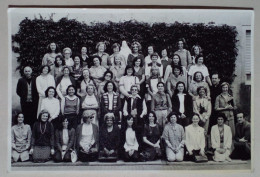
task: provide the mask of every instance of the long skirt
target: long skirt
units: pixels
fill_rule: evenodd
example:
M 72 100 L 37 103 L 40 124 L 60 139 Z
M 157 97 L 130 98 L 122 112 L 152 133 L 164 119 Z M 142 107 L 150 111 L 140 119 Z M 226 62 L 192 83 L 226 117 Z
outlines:
M 32 158 L 33 156 L 33 162 L 37 163 L 41 162 L 45 162 L 49 160 L 51 152 L 51 150 L 50 146 L 35 146 L 34 148 Z

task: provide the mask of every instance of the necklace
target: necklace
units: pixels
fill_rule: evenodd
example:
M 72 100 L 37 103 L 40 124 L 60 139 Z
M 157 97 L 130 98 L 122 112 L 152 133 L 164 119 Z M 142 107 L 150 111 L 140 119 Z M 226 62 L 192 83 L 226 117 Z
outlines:
M 44 134 L 46 129 L 46 124 L 48 123 L 45 123 L 45 126 L 43 131 L 42 132 L 41 122 L 40 124 L 40 128 L 41 134 Z

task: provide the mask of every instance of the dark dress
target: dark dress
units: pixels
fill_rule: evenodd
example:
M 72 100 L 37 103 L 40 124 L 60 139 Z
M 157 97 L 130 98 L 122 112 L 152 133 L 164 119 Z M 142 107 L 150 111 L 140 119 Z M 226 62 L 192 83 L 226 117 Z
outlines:
M 148 126 L 150 125 L 145 125 L 143 135 L 143 137 L 146 137 L 148 141 L 149 141 L 154 144 L 157 143 L 160 138 L 162 133 L 161 129 L 157 123 L 154 127 Z M 145 143 L 143 143 L 143 153 L 144 160 L 151 161 L 156 159 L 157 158 L 161 157 L 161 149 L 159 148 L 155 148 Z
M 99 146 L 100 144 L 99 160 L 102 161 L 116 161 L 118 156 L 118 150 L 120 142 L 120 131 L 117 125 L 113 125 L 113 128 L 111 132 L 108 132 L 107 128 L 108 127 L 104 126 L 100 129 L 100 141 Z M 107 155 L 104 150 L 104 148 L 105 148 L 110 151 L 110 150 L 114 150 L 114 153 Z

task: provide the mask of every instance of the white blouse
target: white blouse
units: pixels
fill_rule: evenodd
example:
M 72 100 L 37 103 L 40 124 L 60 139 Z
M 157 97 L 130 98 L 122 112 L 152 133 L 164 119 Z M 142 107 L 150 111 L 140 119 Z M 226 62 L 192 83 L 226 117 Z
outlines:
M 128 128 L 126 131 L 126 141 L 124 145 L 125 151 L 127 152 L 131 150 L 136 150 L 137 152 L 139 145 L 137 141 L 136 136 L 136 135 L 135 131 L 131 128 Z
M 60 103 L 58 99 L 56 98 L 51 98 L 51 99 L 47 97 L 48 98 L 44 98 L 42 101 L 41 108 L 41 110 L 45 110 L 44 109 L 48 111 L 50 113 L 50 117 L 53 118 L 57 118 L 60 112 Z
M 44 76 L 42 75 L 38 76 L 36 79 L 36 84 L 37 90 L 39 94 L 40 97 L 45 97 L 45 92 L 47 88 L 51 86 L 55 87 L 55 81 L 53 76 L 49 74 L 48 74 Z
M 193 124 L 189 125 L 190 126 L 185 127 L 185 144 L 187 148 L 187 149 L 190 153 L 193 150 L 204 150 L 205 146 L 205 142 L 204 129 L 201 127 L 200 126 L 194 127 Z

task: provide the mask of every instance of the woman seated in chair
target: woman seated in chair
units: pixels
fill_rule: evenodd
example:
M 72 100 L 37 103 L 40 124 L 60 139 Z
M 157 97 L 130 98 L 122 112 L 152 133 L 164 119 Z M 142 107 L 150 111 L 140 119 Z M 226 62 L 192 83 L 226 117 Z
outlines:
M 99 142 L 98 129 L 97 125 L 93 124 L 92 122 L 94 118 L 93 112 L 90 110 L 85 110 L 83 113 L 83 123 L 78 126 L 76 132 L 76 143 L 75 147 L 78 155 L 79 160 L 83 162 L 90 161 L 94 161 L 97 159 L 98 153 Z
M 76 129 L 72 128 L 72 123 L 70 123 L 66 117 L 63 117 L 61 123 L 62 125 L 59 130 L 58 128 L 55 133 L 55 139 L 56 151 L 54 155 L 54 161 L 57 162 L 63 162 L 61 161 L 67 162 L 71 162 L 71 153 L 74 147 L 75 134 L 75 130 Z
M 99 160 L 102 161 L 116 161 L 118 156 L 118 151 L 120 140 L 120 131 L 117 125 L 115 123 L 114 125 L 115 119 L 115 117 L 113 113 L 107 113 L 104 117 L 104 124 L 101 129 L 100 132 L 100 145 Z

